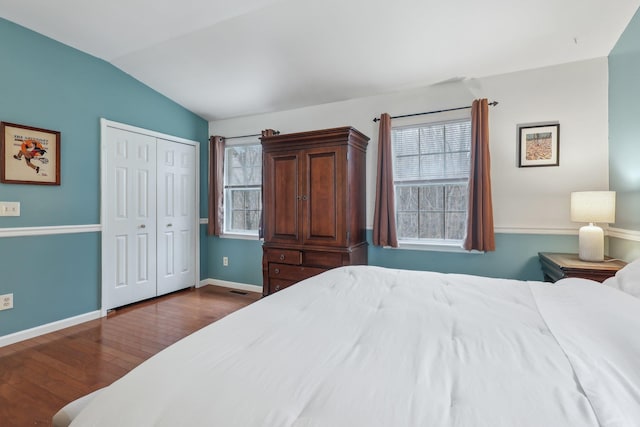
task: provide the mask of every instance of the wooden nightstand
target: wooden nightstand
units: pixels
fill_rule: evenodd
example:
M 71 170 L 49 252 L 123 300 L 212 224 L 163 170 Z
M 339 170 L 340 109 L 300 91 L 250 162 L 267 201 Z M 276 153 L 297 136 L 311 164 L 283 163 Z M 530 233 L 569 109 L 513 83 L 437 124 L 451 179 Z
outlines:
M 606 279 L 615 275 L 615 273 L 626 265 L 625 261 L 614 260 L 610 257 L 605 257 L 605 261 L 601 262 L 586 262 L 579 259 L 577 254 L 563 253 L 539 253 L 539 258 L 544 276 L 544 280 L 548 282 L 555 282 L 560 279 L 570 277 L 590 279 L 598 282 L 602 282 Z

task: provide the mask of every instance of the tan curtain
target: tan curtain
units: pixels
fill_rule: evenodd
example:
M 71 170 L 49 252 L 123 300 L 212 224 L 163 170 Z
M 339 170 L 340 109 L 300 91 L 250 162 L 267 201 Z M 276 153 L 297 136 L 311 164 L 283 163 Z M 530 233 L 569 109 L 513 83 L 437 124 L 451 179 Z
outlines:
M 393 162 L 391 140 L 391 118 L 389 114 L 383 113 L 380 118 L 378 146 L 378 158 L 376 188 L 376 196 L 373 232 L 373 244 L 377 246 L 385 246 L 398 247 L 398 243 L 396 230 L 395 209 L 395 201 L 393 179 Z
M 223 203 L 224 197 L 224 164 L 225 145 L 224 138 L 220 136 L 211 136 L 209 142 L 209 169 L 208 192 L 208 220 L 207 235 L 221 236 L 223 229 L 224 207 Z
M 467 233 L 462 247 L 467 250 L 494 251 L 495 247 L 490 171 L 489 137 L 488 114 L 488 104 L 487 99 L 473 101 L 471 113 L 471 166 L 469 184 L 469 191 L 467 227 Z

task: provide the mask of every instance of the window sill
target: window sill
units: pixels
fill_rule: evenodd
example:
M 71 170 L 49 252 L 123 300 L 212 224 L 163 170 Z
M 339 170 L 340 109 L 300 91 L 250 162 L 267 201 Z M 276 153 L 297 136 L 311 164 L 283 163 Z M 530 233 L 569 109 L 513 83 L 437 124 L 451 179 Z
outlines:
M 232 239 L 251 240 L 259 240 L 258 234 L 245 233 L 235 232 L 225 232 L 219 237 L 222 238 Z
M 398 248 L 384 247 L 386 249 L 397 249 L 408 250 L 429 251 L 446 252 L 457 253 L 482 254 L 485 252 L 474 250 L 468 251 L 462 248 L 462 242 L 443 242 L 425 241 L 421 242 L 419 241 L 405 240 L 398 242 Z

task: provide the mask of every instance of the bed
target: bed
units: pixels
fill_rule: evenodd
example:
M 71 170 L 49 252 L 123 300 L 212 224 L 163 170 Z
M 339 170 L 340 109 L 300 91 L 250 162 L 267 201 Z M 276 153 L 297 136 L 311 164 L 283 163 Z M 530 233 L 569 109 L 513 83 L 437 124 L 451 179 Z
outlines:
M 640 291 L 636 297 L 631 272 L 640 278 L 640 265 L 637 261 L 621 271 L 621 276 L 604 285 L 581 279 L 565 279 L 554 284 L 361 266 L 342 267 L 323 273 L 261 300 L 202 329 L 155 355 L 113 384 L 63 408 L 54 418 L 54 425 L 89 426 L 293 426 L 297 427 L 420 426 L 640 426 Z

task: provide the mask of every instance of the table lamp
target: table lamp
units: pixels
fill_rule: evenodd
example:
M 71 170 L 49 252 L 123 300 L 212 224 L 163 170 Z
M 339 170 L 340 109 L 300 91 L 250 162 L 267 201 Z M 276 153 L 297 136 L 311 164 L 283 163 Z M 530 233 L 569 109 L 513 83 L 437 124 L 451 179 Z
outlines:
M 579 259 L 584 261 L 599 262 L 604 261 L 604 231 L 594 223 L 611 223 L 615 222 L 615 191 L 586 191 L 584 192 L 571 192 L 571 220 L 575 222 L 588 222 L 589 224 L 580 228 L 579 233 Z

